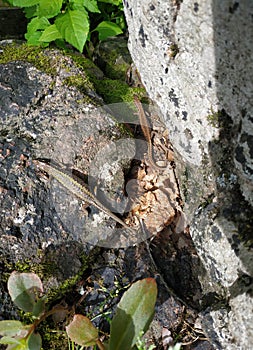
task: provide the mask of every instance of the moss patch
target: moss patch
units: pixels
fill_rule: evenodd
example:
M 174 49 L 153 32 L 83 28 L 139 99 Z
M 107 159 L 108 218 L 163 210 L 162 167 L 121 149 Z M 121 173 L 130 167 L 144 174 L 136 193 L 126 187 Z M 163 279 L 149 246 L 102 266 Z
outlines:
M 0 64 L 5 64 L 9 62 L 18 61 L 23 61 L 31 63 L 35 67 L 39 70 L 53 77 L 58 75 L 59 68 L 64 70 L 70 73 L 69 77 L 66 80 L 66 84 L 69 86 L 74 86 L 78 88 L 78 90 L 84 93 L 89 90 L 94 88 L 91 82 L 88 78 L 88 74 L 83 74 L 77 75 L 75 74 L 71 75 L 71 63 L 69 60 L 70 55 L 63 51 L 59 50 L 44 49 L 40 47 L 34 46 L 29 46 L 26 44 L 17 45 L 19 44 L 13 44 L 11 45 L 7 45 L 2 47 L 3 52 L 0 58 Z M 89 60 L 85 58 L 82 59 L 86 62 L 81 68 L 84 73 L 85 71 L 84 67 L 88 67 L 92 65 Z M 75 55 L 74 54 L 70 56 L 72 59 Z M 50 51 L 54 52 L 50 56 Z
M 42 323 L 38 330 L 42 338 L 42 346 L 41 350 L 49 350 L 47 349 L 54 350 L 58 350 L 69 349 L 68 345 L 68 341 L 66 332 L 62 330 L 63 331 L 56 331 L 52 329 L 44 322 L 45 323 Z
M 217 112 L 213 112 L 206 117 L 208 121 L 209 125 L 210 125 L 216 128 L 219 128 L 220 124 L 220 120 L 222 116 L 222 111 L 218 110 Z
M 50 75 L 55 76 L 57 73 L 57 63 L 58 61 L 56 57 L 53 59 L 46 55 L 45 54 L 43 49 L 39 47 L 34 47 L 23 44 L 21 45 L 13 44 L 2 47 L 3 51 L 2 55 L 0 57 L 0 64 L 4 64 L 9 62 L 18 61 L 25 61 L 30 63 L 34 65 L 37 69 L 42 71 Z
M 103 71 L 108 78 L 115 80 L 125 81 L 127 72 L 131 65 L 132 60 L 129 52 L 127 46 L 127 42 L 126 38 L 122 37 L 116 37 L 100 42 L 98 46 L 95 51 L 95 57 L 96 61 L 95 61 L 98 65 Z
M 94 63 L 87 59 L 83 56 L 69 53 L 68 55 L 71 57 L 77 66 L 86 73 L 89 79 L 93 85 L 96 91 L 99 95 L 103 97 L 104 101 L 108 104 L 112 103 L 127 102 L 133 102 L 133 95 L 136 94 L 141 97 L 145 95 L 145 91 L 144 88 L 137 87 L 131 87 L 123 80 L 121 80 L 105 77 L 101 71 Z
M 30 63 L 38 69 L 53 77 L 57 76 L 59 68 L 72 72 L 67 58 L 71 58 L 77 68 L 78 68 L 84 73 L 79 75 L 77 74 L 69 75 L 64 81 L 65 84 L 69 86 L 74 86 L 81 92 L 86 95 L 88 91 L 94 90 L 103 97 L 104 101 L 108 104 L 112 103 L 127 102 L 132 102 L 134 93 L 140 96 L 144 96 L 145 92 L 144 88 L 134 88 L 127 85 L 124 80 L 120 80 L 104 77 L 101 71 L 93 62 L 82 55 L 69 52 L 62 52 L 59 50 L 53 50 L 53 55 L 49 54 L 50 50 L 39 47 L 28 46 L 27 44 L 14 44 L 1 47 L 3 51 L 0 57 L 0 64 L 3 64 L 14 61 L 25 61 Z M 92 100 L 88 97 L 87 97 L 87 103 Z M 66 57 L 66 61 L 64 63 L 64 56 Z

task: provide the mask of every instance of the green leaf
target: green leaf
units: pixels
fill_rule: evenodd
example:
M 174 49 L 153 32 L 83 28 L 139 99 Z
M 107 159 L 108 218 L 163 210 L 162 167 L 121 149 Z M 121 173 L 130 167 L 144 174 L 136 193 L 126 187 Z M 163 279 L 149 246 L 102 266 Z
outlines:
M 99 40 L 103 41 L 109 37 L 118 35 L 123 33 L 120 27 L 116 24 L 112 22 L 106 21 L 104 21 L 100 23 L 93 31 L 98 31 L 99 35 Z
M 121 4 L 122 4 L 122 0 L 99 0 L 99 2 L 106 3 L 108 3 L 118 6 Z
M 28 339 L 27 340 L 27 350 L 40 350 L 42 346 L 42 340 L 40 334 L 37 333 L 37 334 L 32 333 Z
M 100 11 L 98 7 L 97 2 L 96 0 L 84 0 L 82 1 L 85 8 L 87 8 L 88 11 L 95 13 L 100 13 Z
M 49 43 L 45 42 L 41 42 L 40 40 L 42 33 L 41 31 L 38 31 L 29 36 L 29 40 L 27 37 L 27 35 L 25 35 L 25 37 L 27 40 L 27 44 L 33 46 L 40 46 L 45 47 L 49 45 Z
M 27 342 L 25 338 L 19 338 L 21 339 L 16 339 L 15 338 L 16 342 L 9 345 L 6 350 L 28 350 L 27 346 Z
M 30 338 L 21 337 L 23 338 L 18 338 L 4 337 L 0 339 L 0 344 L 9 344 L 9 345 L 6 350 L 40 350 L 42 346 L 42 342 L 40 334 L 36 334 L 32 333 L 29 337 Z
M 96 345 L 96 343 L 98 339 L 98 331 L 94 326 L 90 320 L 86 317 L 82 315 L 77 314 L 75 315 L 74 316 L 73 321 L 66 327 L 66 331 L 69 338 L 77 344 L 85 347 L 92 346 Z
M 46 28 L 42 34 L 39 39 L 40 42 L 49 42 L 53 41 L 57 39 L 61 39 L 62 37 L 55 24 L 52 25 Z
M 84 0 L 70 0 L 69 3 L 69 4 L 68 8 L 72 10 L 75 10 L 86 11 L 84 7 Z
M 0 344 L 13 344 L 18 345 L 22 344 L 20 342 L 20 340 L 16 339 L 16 338 L 4 336 L 4 338 L 3 336 L 0 340 Z
M 25 14 L 26 18 L 30 19 L 31 18 L 36 16 L 37 6 L 35 5 L 30 7 L 25 7 L 23 10 Z
M 64 0 L 40 0 L 39 3 L 39 5 L 37 9 L 36 15 L 40 17 L 44 17 L 49 18 L 55 17 L 56 15 L 60 13 L 63 1 Z
M 24 331 L 24 336 L 26 335 L 27 331 L 25 332 L 26 325 L 25 327 L 20 321 L 14 320 L 2 320 L 4 321 L 0 321 L 0 335 L 3 336 L 14 336 L 18 335 L 22 330 L 22 334 Z
M 22 309 L 26 312 L 32 312 L 35 304 L 38 294 L 42 292 L 43 288 L 42 283 L 40 279 L 36 274 L 32 273 L 23 273 L 13 272 L 10 276 L 8 280 L 8 290 L 12 300 L 18 307 Z
M 155 304 L 157 296 L 157 286 L 155 280 L 152 278 L 146 278 L 133 284 L 123 296 L 117 307 L 116 313 L 111 324 L 111 334 L 109 344 L 109 350 L 118 350 L 122 349 L 127 350 L 132 348 L 138 339 L 140 333 L 146 331 L 153 317 Z
M 63 38 L 81 52 L 83 51 L 83 48 L 86 41 L 89 30 L 89 20 L 86 13 L 84 11 L 76 10 L 68 10 L 66 13 L 58 17 L 55 21 L 56 26 Z
M 36 17 L 31 20 L 32 21 L 28 24 L 27 29 L 26 38 L 32 36 L 36 31 L 45 29 L 46 28 L 51 25 L 47 18 L 43 17 Z
M 42 34 L 42 30 L 50 26 L 50 23 L 46 17 L 40 17 L 42 18 L 36 17 L 31 20 L 27 27 L 27 32 L 25 35 L 25 37 L 29 45 L 43 45 L 43 43 L 39 41 Z
M 24 7 L 29 7 L 37 4 L 41 1 L 39 0 L 13 0 L 13 6 Z
M 35 304 L 32 311 L 32 315 L 37 318 L 39 318 L 45 311 L 45 305 L 47 297 L 45 296 L 44 296 L 38 300 Z

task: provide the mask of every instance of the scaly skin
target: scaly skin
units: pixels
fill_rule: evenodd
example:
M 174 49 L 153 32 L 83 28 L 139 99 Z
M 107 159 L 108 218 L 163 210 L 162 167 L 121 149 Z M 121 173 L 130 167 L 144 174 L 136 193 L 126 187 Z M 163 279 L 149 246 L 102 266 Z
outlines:
M 163 170 L 167 167 L 163 167 L 156 164 L 153 157 L 153 152 L 152 147 L 153 149 L 151 137 L 149 129 L 150 129 L 150 126 L 148 121 L 144 110 L 140 101 L 136 95 L 134 95 L 134 102 L 137 109 L 141 128 L 144 136 L 147 141 L 148 145 L 148 157 L 150 165 L 155 169 L 159 171 Z
M 97 208 L 102 211 L 125 228 L 134 232 L 136 231 L 131 228 L 123 221 L 103 205 L 86 187 L 81 185 L 70 176 L 59 170 L 53 166 L 38 160 L 33 160 L 33 164 L 35 165 L 37 169 L 41 170 L 47 173 L 54 178 L 64 187 L 77 197 L 85 202 L 95 206 Z

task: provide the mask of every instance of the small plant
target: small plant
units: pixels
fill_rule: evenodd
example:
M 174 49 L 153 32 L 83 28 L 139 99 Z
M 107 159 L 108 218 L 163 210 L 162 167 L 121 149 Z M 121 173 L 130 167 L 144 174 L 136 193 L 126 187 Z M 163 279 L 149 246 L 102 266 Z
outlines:
M 26 16 L 30 21 L 27 27 L 27 31 L 25 37 L 29 45 L 40 45 L 46 47 L 51 42 L 55 41 L 59 46 L 63 46 L 65 41 L 69 43 L 82 53 L 86 41 L 89 41 L 93 32 L 98 32 L 99 40 L 104 40 L 110 36 L 115 36 L 122 33 L 122 29 L 124 20 L 123 11 L 122 0 L 4 0 L 11 5 L 23 8 Z M 107 19 L 102 21 L 93 29 L 91 29 L 89 13 Z M 108 6 L 109 11 L 111 11 L 111 16 L 107 11 L 105 5 Z
M 66 328 L 69 338 L 79 345 L 87 347 L 97 345 L 100 350 L 118 350 L 122 349 L 127 350 L 131 350 L 138 341 L 140 332 L 146 332 L 153 318 L 155 305 L 157 294 L 157 288 L 155 280 L 152 278 L 146 278 L 135 283 L 125 292 L 118 305 L 116 311 L 116 313 L 111 322 L 110 338 L 108 343 L 103 344 L 99 339 L 99 333 L 97 328 L 95 328 L 89 319 L 82 315 L 75 315 L 73 320 Z
M 67 334 L 71 341 L 82 347 L 96 346 L 101 350 L 115 350 L 119 349 L 130 350 L 137 344 L 137 349 L 142 349 L 139 335 L 146 332 L 153 317 L 155 304 L 157 296 L 157 286 L 154 278 L 146 278 L 135 283 L 125 292 L 117 307 L 115 315 L 111 322 L 111 328 L 109 342 L 103 344 L 99 338 L 99 331 L 86 316 L 75 314 L 72 321 L 66 328 Z M 36 332 L 36 328 L 46 317 L 59 312 L 65 312 L 66 316 L 68 312 L 67 308 L 61 307 L 56 307 L 48 311 L 46 309 L 46 297 L 43 293 L 43 286 L 41 280 L 36 274 L 30 273 L 21 273 L 13 272 L 10 276 L 8 282 L 8 290 L 13 302 L 24 311 L 31 313 L 34 322 L 28 325 L 16 320 L 8 320 L 0 321 L 0 344 L 4 344 L 8 345 L 7 350 L 40 350 L 42 345 L 42 340 L 40 334 Z
M 26 312 L 30 312 L 35 321 L 32 325 L 23 325 L 20 321 L 14 320 L 8 320 L 0 321 L 0 334 L 2 337 L 0 340 L 0 344 L 8 344 L 7 350 L 40 350 L 42 342 L 40 335 L 34 332 L 41 315 L 45 312 L 45 297 L 39 297 L 43 291 L 43 287 L 41 281 L 38 276 L 32 273 L 19 273 L 13 272 L 8 280 L 8 290 L 13 302 L 20 308 Z

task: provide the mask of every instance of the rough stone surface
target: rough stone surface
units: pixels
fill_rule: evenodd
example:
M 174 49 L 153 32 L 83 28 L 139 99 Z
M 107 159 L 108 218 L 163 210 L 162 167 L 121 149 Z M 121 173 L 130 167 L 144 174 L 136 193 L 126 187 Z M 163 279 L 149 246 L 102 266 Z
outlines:
M 90 84 L 85 80 L 84 71 L 77 67 L 72 59 L 56 50 L 43 50 L 43 54 L 50 60 L 50 68 L 56 67 L 54 74 L 50 74 L 25 61 L 13 61 L 0 65 L 0 165 L 0 319 L 19 318 L 18 310 L 13 305 L 8 294 L 6 283 L 9 273 L 14 270 L 39 273 L 43 281 L 45 291 L 53 294 L 52 302 L 64 301 L 68 306 L 77 305 L 81 297 L 79 292 L 83 291 L 84 299 L 75 312 L 97 316 L 94 323 L 108 333 L 108 323 L 103 316 L 104 310 L 106 317 L 109 309 L 112 313 L 123 292 L 131 282 L 147 277 L 156 277 L 159 291 L 155 318 L 148 336 L 151 343 L 161 347 L 161 334 L 164 327 L 169 327 L 173 330 L 171 341 L 177 337 L 182 329 L 181 339 L 191 342 L 199 336 L 192 331 L 197 314 L 195 309 L 198 301 L 189 306 L 185 306 L 182 300 L 191 301 L 193 295 L 201 293 L 197 279 L 199 261 L 189 235 L 182 237 L 170 235 L 171 245 L 163 252 L 159 265 L 165 264 L 165 275 L 174 282 L 181 280 L 181 284 L 173 283 L 174 294 L 169 291 L 152 259 L 151 250 L 158 256 L 160 252 L 159 247 L 163 247 L 162 235 L 160 242 L 157 236 L 152 242 L 154 246 L 149 249 L 145 243 L 126 249 L 99 249 L 86 242 L 83 227 L 80 220 L 90 221 L 94 232 L 94 237 L 109 230 L 114 223 L 109 220 L 103 220 L 103 214 L 91 206 L 87 216 L 80 210 L 81 204 L 66 191 L 35 169 L 32 163 L 33 158 L 47 158 L 66 167 L 74 168 L 84 176 L 99 149 L 105 150 L 111 140 L 118 140 L 122 135 L 114 121 L 92 103 L 87 95 L 96 96 Z M 105 175 L 111 188 L 110 174 L 117 170 L 114 181 L 120 189 L 125 177 L 115 155 L 110 157 L 105 152 L 106 165 L 99 174 L 99 180 Z M 206 350 L 212 348 L 208 342 L 194 342 L 195 348 Z M 62 344 L 57 347 L 46 343 L 42 335 L 44 349 L 66 349 Z M 78 86 L 67 83 L 80 76 L 84 78 Z M 86 94 L 80 91 L 79 85 Z
M 178 154 L 177 169 L 181 188 L 185 203 L 185 210 L 190 226 L 190 232 L 205 270 L 199 277 L 205 295 L 202 299 L 202 324 L 216 347 L 226 349 L 250 349 L 253 341 L 252 285 L 253 267 L 252 243 L 253 169 L 252 84 L 253 80 L 252 53 L 253 49 L 252 40 L 253 28 L 252 24 L 253 4 L 250 0 L 244 2 L 209 0 L 199 2 L 191 0 L 175 1 L 124 0 L 124 5 L 129 31 L 129 48 L 134 62 L 150 97 L 156 101 L 162 112 L 174 147 Z

